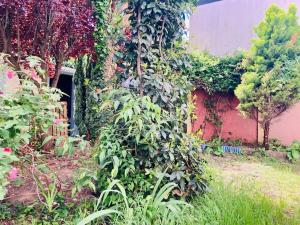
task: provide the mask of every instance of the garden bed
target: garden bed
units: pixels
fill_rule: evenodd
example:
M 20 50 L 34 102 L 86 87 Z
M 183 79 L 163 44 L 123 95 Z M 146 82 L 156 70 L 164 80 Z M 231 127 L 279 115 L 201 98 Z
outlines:
M 90 161 L 90 156 L 89 152 L 77 151 L 74 156 L 66 156 L 58 157 L 54 155 L 44 155 L 37 159 L 36 168 L 37 168 L 44 173 L 40 173 L 39 178 L 43 184 L 51 181 L 50 175 L 54 174 L 57 179 L 58 183 L 58 190 L 63 193 L 67 201 L 77 201 L 71 198 L 71 193 L 73 186 L 73 176 L 75 172 L 85 164 L 86 164 L 87 160 Z M 35 181 L 31 171 L 32 165 L 26 162 L 17 166 L 18 170 L 20 171 L 18 179 L 16 180 L 8 186 L 8 192 L 4 200 L 5 202 L 10 203 L 14 203 L 31 204 L 37 200 L 38 200 L 37 185 Z M 80 198 L 86 198 L 91 194 L 87 189 L 79 193 Z

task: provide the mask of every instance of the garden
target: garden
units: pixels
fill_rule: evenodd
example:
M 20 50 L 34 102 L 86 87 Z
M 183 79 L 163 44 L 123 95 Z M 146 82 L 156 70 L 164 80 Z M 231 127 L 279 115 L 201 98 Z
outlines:
M 207 52 L 191 51 L 187 42 L 186 21 L 193 12 L 197 0 L 168 0 L 164 1 L 146 0 L 1 0 L 0 5 L 0 123 L 0 224 L 6 225 L 49 224 L 76 224 L 127 224 L 145 225 L 158 224 L 164 225 L 179 224 L 254 225 L 261 224 L 296 225 L 300 223 L 300 142 L 296 140 L 291 145 L 284 145 L 270 137 L 271 123 L 300 100 L 300 27 L 295 6 L 291 5 L 288 10 L 273 5 L 265 13 L 265 17 L 255 29 L 256 36 L 249 50 L 225 57 L 214 56 Z M 232 94 L 239 100 L 237 109 L 244 117 L 257 121 L 263 131 L 263 143 L 246 143 L 241 140 L 226 140 L 221 137 L 224 122 L 216 106 L 216 95 Z M 73 83 L 75 99 L 72 105 L 75 126 L 71 126 L 67 107 L 62 102 L 62 97 L 71 97 L 59 88 L 63 81 L 62 76 L 65 67 L 74 69 Z M 207 95 L 205 125 L 199 129 L 192 129 L 196 117 L 195 90 L 203 90 Z M 210 139 L 204 138 L 206 124 L 214 125 L 214 133 Z

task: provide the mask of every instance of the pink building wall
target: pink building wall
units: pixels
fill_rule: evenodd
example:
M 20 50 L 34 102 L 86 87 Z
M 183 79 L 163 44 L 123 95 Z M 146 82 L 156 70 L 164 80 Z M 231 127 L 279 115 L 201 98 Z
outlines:
M 273 120 L 271 124 L 270 134 L 270 138 L 276 139 L 280 140 L 282 144 L 288 145 L 292 143 L 295 139 L 296 140 L 300 141 L 300 102 L 292 107 L 284 113 L 279 117 Z
M 191 17 L 189 23 L 189 33 L 191 50 L 205 50 L 215 55 L 221 56 L 235 53 L 240 50 L 248 50 L 251 44 L 251 39 L 255 37 L 254 29 L 264 17 L 265 10 L 273 4 L 286 8 L 291 4 L 295 4 L 298 9 L 298 15 L 300 19 L 300 0 L 223 0 L 212 3 L 198 6 Z M 261 141 L 263 136 L 262 128 L 257 129 L 255 121 L 244 119 L 240 116 L 236 109 L 223 114 L 224 126 L 221 136 L 233 139 L 244 139 L 250 142 L 256 140 L 255 136 L 258 134 L 258 140 Z M 288 145 L 294 140 L 300 141 L 300 103 L 298 103 L 278 118 L 274 119 L 271 125 L 270 138 L 279 139 L 284 144 Z M 196 112 L 198 119 L 194 122 L 193 126 L 194 131 L 197 131 L 203 123 L 205 117 L 206 111 L 203 105 L 203 95 L 198 91 L 195 92 L 199 98 L 196 102 Z M 213 132 L 213 128 L 207 125 L 205 138 L 209 138 Z M 237 99 L 232 101 L 232 106 L 237 105 Z
M 193 132 L 201 131 L 199 132 L 202 137 L 207 140 L 211 139 L 215 132 L 215 126 L 209 123 L 205 123 L 205 118 L 208 114 L 204 103 L 206 99 L 210 100 L 215 99 L 217 103 L 216 106 L 216 110 L 223 123 L 220 129 L 220 135 L 222 139 L 241 140 L 246 143 L 256 143 L 258 138 L 258 134 L 257 123 L 255 120 L 244 118 L 243 117 L 236 108 L 239 102 L 237 98 L 233 94 L 223 95 L 216 95 L 212 97 L 200 90 L 196 90 L 193 94 L 195 98 L 194 105 L 195 103 L 195 113 L 197 118 L 193 122 Z
M 189 22 L 189 31 L 191 50 L 195 50 L 195 49 L 207 51 L 212 54 L 221 56 L 234 53 L 241 50 L 247 50 L 251 44 L 251 39 L 255 37 L 254 27 L 257 26 L 264 17 L 266 10 L 273 4 L 274 4 L 287 9 L 290 4 L 295 4 L 298 9 L 298 15 L 300 18 L 300 0 L 223 0 L 212 3 L 198 6 L 193 13 Z

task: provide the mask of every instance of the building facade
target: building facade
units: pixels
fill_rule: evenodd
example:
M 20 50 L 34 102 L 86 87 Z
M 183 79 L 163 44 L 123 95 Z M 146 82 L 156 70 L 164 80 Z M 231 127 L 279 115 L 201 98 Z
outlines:
M 300 18 L 300 0 L 200 0 L 196 9 L 192 15 L 189 22 L 189 27 L 190 49 L 193 50 L 206 51 L 216 56 L 232 55 L 237 52 L 249 49 L 252 40 L 255 36 L 254 29 L 263 19 L 266 11 L 272 4 L 274 4 L 287 9 L 290 4 L 295 4 L 298 9 L 298 14 Z M 232 106 L 226 114 L 220 116 L 224 124 L 221 131 L 221 137 L 227 139 L 238 139 L 250 142 L 261 141 L 263 136 L 262 129 L 258 126 L 257 121 L 251 121 L 242 117 L 236 109 L 237 99 L 233 99 Z M 298 103 L 274 120 L 271 125 L 270 137 L 274 139 L 278 139 L 284 144 L 288 145 L 294 140 L 300 140 L 300 103 Z M 193 125 L 193 130 L 196 131 L 202 128 L 205 121 L 205 111 L 203 108 L 204 95 L 201 91 L 197 90 L 195 94 L 197 98 L 196 103 L 196 109 L 197 119 Z M 207 138 L 210 138 L 211 128 L 206 128 Z M 228 99 L 227 95 L 224 99 Z

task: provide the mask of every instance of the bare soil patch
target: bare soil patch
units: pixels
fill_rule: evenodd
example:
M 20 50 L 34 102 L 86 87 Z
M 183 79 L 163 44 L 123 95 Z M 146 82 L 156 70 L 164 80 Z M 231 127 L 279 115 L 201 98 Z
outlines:
M 73 175 L 76 170 L 82 167 L 85 162 L 90 159 L 90 153 L 82 151 L 78 151 L 75 155 L 71 157 L 67 156 L 59 157 L 52 155 L 43 156 L 37 159 L 36 167 L 45 168 L 48 170 L 43 173 L 36 173 L 43 184 L 47 185 L 47 183 L 52 182 L 51 177 L 55 176 L 56 181 L 58 190 L 65 194 L 67 200 L 73 200 L 70 198 L 73 185 Z M 4 201 L 10 203 L 18 203 L 29 204 L 35 202 L 38 198 L 38 189 L 32 171 L 32 165 L 28 162 L 16 167 L 20 170 L 18 180 L 14 182 L 8 186 L 8 192 Z M 89 196 L 90 194 L 86 189 L 80 194 L 84 195 Z

